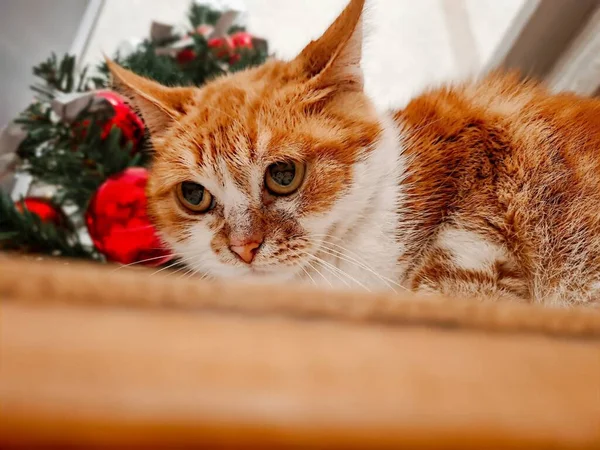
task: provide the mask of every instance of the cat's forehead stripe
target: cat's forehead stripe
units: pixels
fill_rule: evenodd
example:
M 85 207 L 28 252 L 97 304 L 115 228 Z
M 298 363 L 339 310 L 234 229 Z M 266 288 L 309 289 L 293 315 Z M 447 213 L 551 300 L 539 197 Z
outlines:
M 221 161 L 219 168 L 219 174 L 221 178 L 224 194 L 226 198 L 226 203 L 231 205 L 236 208 L 240 205 L 244 205 L 248 203 L 247 195 L 244 191 L 244 188 L 239 179 L 235 179 L 228 166 L 224 161 Z
M 256 145 L 256 154 L 255 152 L 257 158 L 264 158 L 268 153 L 269 145 L 271 140 L 272 134 L 268 128 L 263 128 L 258 134 Z

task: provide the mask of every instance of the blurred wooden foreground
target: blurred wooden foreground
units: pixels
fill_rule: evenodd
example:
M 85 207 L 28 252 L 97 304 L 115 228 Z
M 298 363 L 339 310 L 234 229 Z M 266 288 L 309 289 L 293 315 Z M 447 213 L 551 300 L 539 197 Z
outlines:
M 5 448 L 296 448 L 374 449 L 393 448 L 445 448 L 468 449 L 509 448 L 600 448 L 600 311 L 588 309 L 556 310 L 528 306 L 362 293 L 330 293 L 292 287 L 229 286 L 195 282 L 152 272 L 50 262 L 34 262 L 0 256 L 0 447 Z

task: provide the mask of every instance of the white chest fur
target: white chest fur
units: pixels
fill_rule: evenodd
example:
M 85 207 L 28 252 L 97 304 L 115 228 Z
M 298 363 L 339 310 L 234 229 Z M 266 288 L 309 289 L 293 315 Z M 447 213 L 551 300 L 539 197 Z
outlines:
M 397 289 L 398 272 L 397 263 L 401 248 L 396 241 L 398 218 L 398 205 L 401 194 L 401 179 L 404 173 L 404 162 L 401 152 L 401 145 L 397 130 L 391 118 L 385 117 L 383 121 L 384 130 L 378 143 L 354 169 L 352 184 L 347 192 L 335 205 L 330 215 L 333 225 L 329 227 L 327 232 L 314 231 L 314 237 L 322 242 L 320 250 L 309 264 L 306 280 L 323 286 L 362 288 L 367 290 L 390 289 Z M 317 223 L 310 223 L 308 228 L 316 231 Z

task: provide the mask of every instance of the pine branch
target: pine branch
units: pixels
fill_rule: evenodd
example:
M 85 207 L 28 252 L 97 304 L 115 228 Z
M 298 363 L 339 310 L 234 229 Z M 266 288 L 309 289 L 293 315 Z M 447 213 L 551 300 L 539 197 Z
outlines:
M 76 74 L 76 61 L 74 56 L 65 54 L 59 62 L 57 55 L 53 53 L 48 59 L 33 68 L 33 74 L 43 82 L 32 85 L 32 90 L 37 93 L 40 101 L 49 101 L 53 99 L 56 92 L 67 93 L 88 91 L 95 86 L 93 81 L 87 78 L 87 69 L 84 68 L 80 74 Z
M 189 10 L 188 15 L 188 19 L 193 29 L 195 29 L 199 26 L 203 24 L 215 25 L 220 17 L 221 13 L 213 9 L 196 3 L 192 3 Z
M 116 62 L 138 74 L 147 77 L 167 86 L 184 86 L 189 85 L 200 86 L 211 80 L 228 72 L 234 72 L 262 64 L 268 56 L 268 49 L 265 41 L 255 40 L 254 49 L 242 49 L 237 52 L 241 57 L 231 65 L 226 51 L 222 58 L 216 57 L 214 50 L 210 48 L 204 36 L 194 32 L 199 25 L 206 24 L 215 24 L 220 17 L 221 13 L 208 7 L 192 3 L 188 16 L 190 22 L 193 40 L 192 50 L 196 56 L 193 60 L 181 65 L 175 58 L 169 55 L 157 55 L 156 49 L 166 43 L 154 43 L 148 40 L 144 41 L 136 52 L 124 58 L 115 57 Z M 102 76 L 93 80 L 102 85 L 108 85 L 109 76 L 108 69 L 105 63 L 101 63 L 98 69 Z M 245 31 L 244 27 L 235 25 L 230 28 L 229 32 Z
M 228 31 L 228 34 L 231 35 L 238 32 L 246 32 L 246 28 L 245 27 L 240 25 L 235 24 L 231 26 Z
M 254 40 L 254 49 L 242 49 L 237 52 L 240 56 L 239 60 L 230 66 L 229 71 L 233 73 L 243 70 L 250 67 L 254 67 L 264 63 L 268 56 L 268 48 L 264 41 Z
M 197 34 L 193 34 L 193 45 L 192 49 L 196 56 L 192 61 L 182 65 L 178 64 L 178 68 L 182 72 L 192 85 L 200 86 L 217 77 L 223 75 L 227 72 L 222 61 L 216 57 L 212 49 L 208 47 L 208 43 L 204 36 Z
M 93 194 L 106 179 L 130 166 L 145 166 L 149 155 L 141 151 L 133 155 L 130 143 L 124 142 L 120 129 L 114 128 L 107 134 L 102 125 L 113 112 L 111 107 L 92 112 L 87 108 L 71 123 L 62 122 L 52 111 L 51 102 L 57 93 L 83 92 L 108 86 L 110 77 L 105 63 L 100 64 L 98 74 L 90 77 L 86 68 L 77 75 L 75 57 L 68 55 L 59 58 L 54 53 L 46 60 L 32 69 L 39 82 L 30 88 L 36 93 L 36 100 L 16 120 L 28 134 L 17 150 L 22 162 L 19 169 L 33 175 L 34 182 L 55 186 L 57 190 L 54 200 L 56 204 L 76 206 L 75 214 L 83 215 Z M 239 59 L 231 64 L 230 54 L 226 52 L 221 56 L 210 47 L 204 37 L 194 31 L 202 24 L 216 24 L 221 13 L 210 8 L 193 3 L 188 13 L 193 39 L 191 49 L 196 56 L 192 61 L 182 64 L 172 55 L 157 54 L 157 47 L 167 44 L 144 41 L 134 53 L 122 58 L 117 55 L 114 59 L 120 64 L 134 72 L 169 86 L 202 85 L 211 79 L 231 71 L 237 71 L 263 63 L 268 55 L 267 43 L 255 39 L 254 48 L 238 50 Z M 27 211 L 19 213 L 7 195 L 0 192 L 0 248 L 5 248 L 74 257 L 101 259 L 95 249 L 83 246 L 74 232 L 44 223 L 36 216 Z M 243 27 L 233 26 L 229 32 L 244 31 Z
M 52 224 L 42 222 L 38 216 L 30 212 L 25 208 L 22 212 L 18 211 L 8 195 L 0 190 L 0 248 L 4 250 L 17 250 L 23 252 L 33 252 L 56 256 L 64 256 L 74 258 L 101 259 L 95 250 L 82 245 L 77 235 L 66 228 L 59 228 Z
M 91 196 L 107 177 L 122 171 L 127 167 L 145 163 L 143 155 L 132 155 L 132 143 L 123 141 L 120 128 L 113 128 L 108 135 L 103 137 L 103 124 L 112 113 L 112 107 L 107 104 L 107 109 L 99 109 L 93 113 L 86 109 L 79 114 L 72 124 L 53 120 L 49 106 L 41 104 L 32 104 L 17 121 L 28 134 L 20 146 L 18 152 L 22 160 L 21 170 L 30 174 L 36 181 L 56 186 L 58 190 L 57 197 L 61 204 L 66 202 L 77 205 L 81 210 L 85 209 Z

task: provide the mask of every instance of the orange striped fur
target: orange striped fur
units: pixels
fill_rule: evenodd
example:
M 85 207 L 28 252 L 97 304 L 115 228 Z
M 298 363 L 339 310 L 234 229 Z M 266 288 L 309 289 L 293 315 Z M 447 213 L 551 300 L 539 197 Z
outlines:
M 148 191 L 150 212 L 164 239 L 193 271 L 211 277 L 285 280 L 296 279 L 326 286 L 435 292 L 493 300 L 502 299 L 558 305 L 599 303 L 600 275 L 600 101 L 567 94 L 553 95 L 538 83 L 521 81 L 517 75 L 495 73 L 476 81 L 431 90 L 414 99 L 403 111 L 378 112 L 364 93 L 361 66 L 363 0 L 353 0 L 320 39 L 312 42 L 293 61 L 270 60 L 263 66 L 217 79 L 201 88 L 171 88 L 158 85 L 109 62 L 116 85 L 142 113 L 150 131 L 155 154 Z M 265 188 L 264 177 L 269 164 L 293 160 L 306 164 L 306 177 L 296 193 L 276 197 Z M 201 185 L 214 196 L 215 208 L 203 214 L 191 214 L 176 201 L 176 187 L 187 180 Z M 252 263 L 240 260 L 232 251 L 231 236 L 260 236 L 261 241 Z

